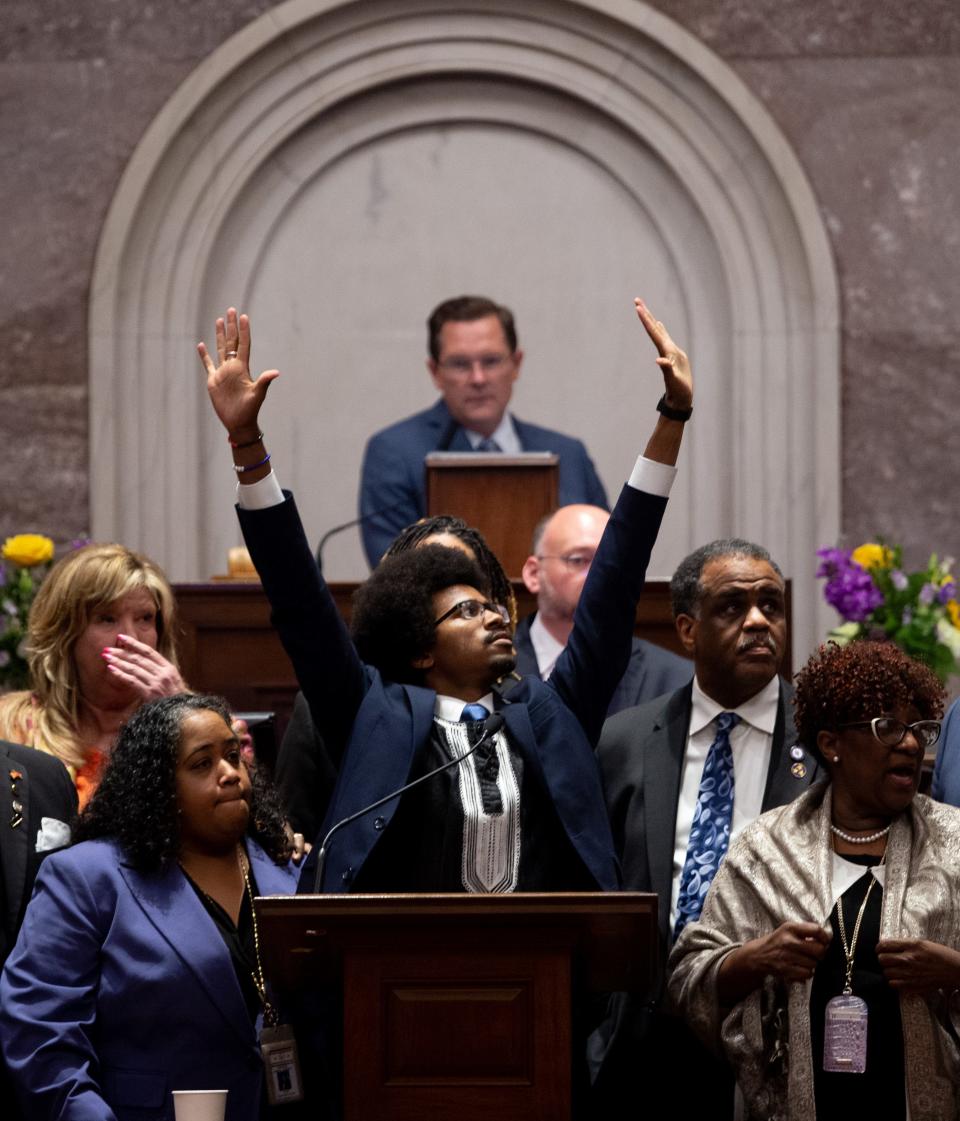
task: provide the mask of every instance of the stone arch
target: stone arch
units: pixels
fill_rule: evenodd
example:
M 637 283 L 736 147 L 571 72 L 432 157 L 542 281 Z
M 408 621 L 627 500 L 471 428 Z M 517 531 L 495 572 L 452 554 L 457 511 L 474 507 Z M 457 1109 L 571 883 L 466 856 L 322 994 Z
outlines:
M 722 533 L 754 537 L 770 547 L 795 583 L 795 649 L 802 655 L 828 626 L 812 577 L 814 546 L 835 539 L 839 524 L 839 391 L 838 292 L 829 245 L 812 191 L 793 152 L 765 110 L 728 67 L 685 30 L 638 0 L 496 0 L 471 9 L 444 0 L 288 0 L 224 43 L 176 92 L 146 132 L 125 171 L 105 223 L 95 264 L 90 315 L 92 526 L 96 537 L 126 540 L 158 558 L 175 579 L 195 579 L 223 567 L 224 548 L 236 540 L 229 461 L 205 404 L 193 347 L 228 301 L 248 308 L 254 317 L 256 355 L 289 373 L 273 390 L 267 420 L 283 481 L 296 489 L 311 533 L 351 517 L 364 435 L 433 399 L 422 369 L 424 315 L 453 290 L 481 289 L 514 306 L 528 357 L 515 401 L 518 415 L 584 436 L 612 493 L 625 474 L 649 419 L 654 387 L 637 381 L 645 351 L 629 318 L 629 296 L 639 290 L 693 354 L 698 375 L 698 415 L 653 567 L 665 577 L 685 550 Z M 346 540 L 329 567 L 335 578 L 361 575 L 360 549 Z

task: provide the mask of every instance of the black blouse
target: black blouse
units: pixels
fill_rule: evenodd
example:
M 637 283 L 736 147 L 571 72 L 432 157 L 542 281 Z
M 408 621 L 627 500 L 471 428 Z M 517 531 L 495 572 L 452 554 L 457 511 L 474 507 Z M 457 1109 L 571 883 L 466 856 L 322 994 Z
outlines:
M 857 941 L 852 979 L 853 994 L 866 1002 L 868 1009 L 867 1060 L 864 1074 L 823 1071 L 825 1007 L 831 998 L 842 993 L 845 982 L 846 964 L 835 905 L 831 915 L 832 940 L 814 975 L 810 1003 L 812 1052 L 817 1116 L 821 1119 L 867 1117 L 874 1121 L 901 1121 L 906 1116 L 903 1037 L 899 997 L 886 981 L 876 954 L 876 945 L 879 940 L 882 903 L 882 888 L 878 881 L 870 894 Z M 848 941 L 851 937 L 856 919 L 873 875 L 868 871 L 840 896 Z M 845 854 L 842 859 L 869 867 L 880 863 L 877 856 L 850 856 Z
M 262 1010 L 262 1004 L 254 979 L 256 967 L 256 955 L 253 925 L 252 902 L 249 894 L 244 890 L 237 926 L 224 908 L 208 895 L 184 872 L 187 879 L 216 926 L 227 948 L 252 1023 L 256 1023 L 257 1018 Z M 258 893 L 253 867 L 248 872 L 250 887 L 255 897 Z

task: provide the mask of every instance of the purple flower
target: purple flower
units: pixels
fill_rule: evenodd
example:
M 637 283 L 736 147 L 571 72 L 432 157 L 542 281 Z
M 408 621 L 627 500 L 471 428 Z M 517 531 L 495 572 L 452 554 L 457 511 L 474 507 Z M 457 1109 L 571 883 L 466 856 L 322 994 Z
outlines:
M 901 591 L 905 590 L 908 585 L 908 578 L 901 570 L 893 569 L 890 573 L 890 578 L 893 585 L 896 590 Z
M 940 605 L 946 604 L 949 600 L 956 598 L 957 588 L 954 580 L 951 578 L 940 586 L 938 597 Z
M 932 604 L 938 595 L 938 590 L 937 586 L 931 583 L 925 583 L 919 593 L 918 599 L 921 604 L 926 605 Z
M 851 563 L 851 551 L 833 548 L 824 548 L 817 551 L 816 555 L 821 559 L 821 563 L 816 572 L 817 577 L 832 577 L 837 570 L 849 567 Z
M 912 611 L 909 607 L 905 607 L 902 613 L 901 622 L 903 626 L 908 626 L 911 624 L 913 616 Z
M 828 579 L 823 591 L 826 601 L 833 606 L 844 619 L 854 622 L 864 622 L 883 601 L 883 596 L 867 571 L 852 561 L 850 550 L 825 548 L 817 551 L 817 556 L 822 559 L 816 575 Z
M 70 542 L 69 549 L 74 550 L 82 548 L 93 543 L 93 539 L 90 537 L 78 537 Z
M 0 587 L 6 586 L 7 582 L 7 574 L 5 565 L 0 564 Z

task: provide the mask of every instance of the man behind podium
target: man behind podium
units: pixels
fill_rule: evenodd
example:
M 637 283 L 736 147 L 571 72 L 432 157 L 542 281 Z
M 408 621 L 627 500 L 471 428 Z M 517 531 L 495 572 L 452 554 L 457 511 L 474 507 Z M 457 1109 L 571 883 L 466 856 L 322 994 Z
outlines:
M 693 393 L 688 359 L 639 300 L 637 314 L 658 351 L 666 389 L 652 436 L 618 502 L 593 563 L 572 634 L 549 682 L 526 677 L 503 699 L 494 684 L 511 669 L 515 658 L 507 624 L 497 605 L 489 605 L 483 579 L 462 555 L 431 546 L 384 561 L 361 592 L 354 615 L 356 648 L 316 567 L 291 496 L 284 497 L 270 468 L 257 418 L 274 370 L 252 382 L 249 373 L 249 322 L 232 309 L 217 324 L 217 365 L 200 345 L 214 407 L 228 433 L 238 474 L 240 518 L 248 546 L 273 610 L 273 619 L 339 775 L 325 830 L 428 771 L 437 760 L 457 758 L 476 734 L 484 712 L 500 711 L 504 725 L 493 737 L 490 759 L 472 759 L 447 772 L 449 786 L 413 802 L 397 798 L 340 831 L 331 845 L 322 883 L 324 891 L 616 889 L 619 875 L 593 751 L 610 698 L 629 660 L 635 607 L 665 504 Z M 393 638 L 424 624 L 425 632 L 402 657 Z M 309 863 L 300 883 L 313 882 Z M 492 873 L 486 852 L 496 854 Z
M 432 407 L 392 425 L 371 437 L 365 451 L 361 474 L 360 509 L 364 549 L 371 568 L 375 567 L 398 532 L 427 513 L 424 458 L 433 451 L 482 452 L 553 452 L 559 456 L 559 504 L 588 503 L 607 508 L 607 496 L 584 446 L 579 440 L 514 418 L 507 410 L 523 361 L 511 310 L 482 296 L 460 296 L 442 302 L 428 317 L 428 370 L 441 397 Z

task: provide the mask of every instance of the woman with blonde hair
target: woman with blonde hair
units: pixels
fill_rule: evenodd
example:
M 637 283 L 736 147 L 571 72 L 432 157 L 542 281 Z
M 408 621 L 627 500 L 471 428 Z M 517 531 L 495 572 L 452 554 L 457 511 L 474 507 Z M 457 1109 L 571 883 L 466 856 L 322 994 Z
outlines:
M 96 785 L 105 759 L 122 725 L 145 701 L 186 691 L 177 666 L 174 629 L 175 607 L 172 590 L 162 571 L 151 560 L 118 544 L 93 544 L 76 550 L 57 562 L 39 589 L 30 612 L 26 645 L 32 688 L 0 698 L 0 737 L 48 752 L 66 764 L 75 780 L 82 809 Z

